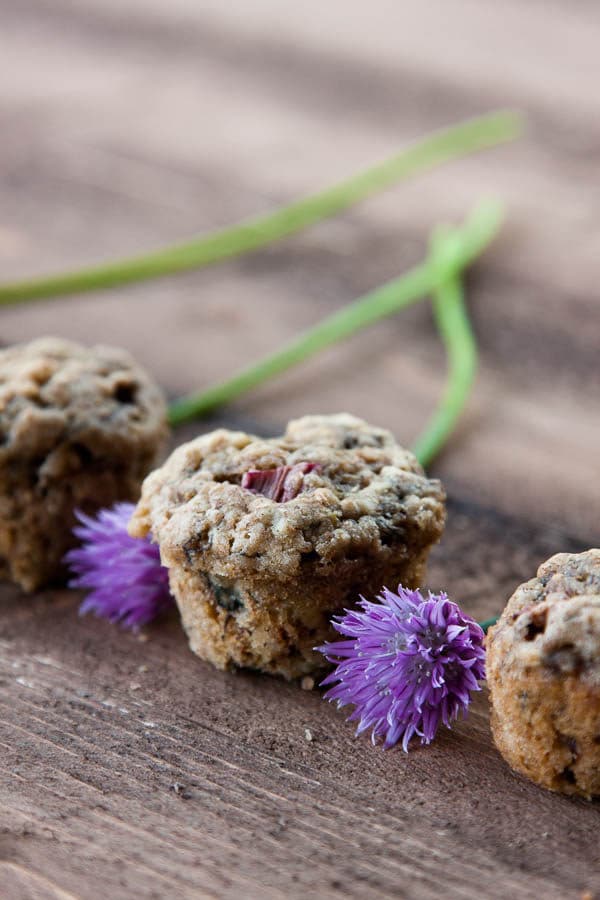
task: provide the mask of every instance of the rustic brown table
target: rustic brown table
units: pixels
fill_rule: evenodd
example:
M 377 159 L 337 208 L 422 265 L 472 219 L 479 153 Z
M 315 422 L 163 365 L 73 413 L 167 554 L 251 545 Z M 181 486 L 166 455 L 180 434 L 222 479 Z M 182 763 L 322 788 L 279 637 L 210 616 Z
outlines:
M 446 589 L 477 617 L 498 612 L 513 589 L 553 552 L 587 547 L 600 541 L 599 307 L 600 13 L 595 3 L 454 0 L 407 2 L 223 0 L 0 0 L 0 272 L 3 280 L 135 252 L 253 214 L 332 182 L 437 126 L 500 105 L 518 105 L 530 116 L 529 134 L 519 144 L 472 158 L 406 184 L 351 213 L 260 254 L 201 273 L 104 295 L 51 302 L 0 312 L 1 339 L 5 344 L 45 333 L 125 345 L 153 372 L 171 395 L 221 378 L 420 258 L 432 223 L 460 217 L 481 193 L 497 192 L 510 211 L 504 234 L 470 277 L 470 301 L 483 356 L 480 377 L 461 429 L 432 470 L 446 482 L 450 497 L 447 533 L 429 568 L 429 586 Z M 1 898 L 396 897 L 425 898 L 577 898 L 600 895 L 600 807 L 543 792 L 510 772 L 491 743 L 486 693 L 479 695 L 467 720 L 426 749 L 384 752 L 353 736 L 352 727 L 315 692 L 251 674 L 223 675 L 192 656 L 175 617 L 137 637 L 92 618 L 77 618 L 78 595 L 58 590 L 27 598 L 8 585 L 0 593 L 0 894 Z M 199 429 L 221 424 L 272 434 L 298 413 L 347 410 L 390 428 L 406 444 L 414 439 L 440 393 L 445 363 L 426 303 L 325 354 L 227 409 Z

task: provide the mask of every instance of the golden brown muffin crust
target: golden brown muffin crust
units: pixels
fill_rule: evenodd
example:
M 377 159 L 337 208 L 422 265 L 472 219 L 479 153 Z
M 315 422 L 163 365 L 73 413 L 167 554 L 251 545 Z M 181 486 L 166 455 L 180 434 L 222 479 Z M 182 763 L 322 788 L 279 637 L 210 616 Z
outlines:
M 171 586 L 178 601 L 194 649 L 218 665 L 249 665 L 289 676 L 309 671 L 323 660 L 311 648 L 331 635 L 329 618 L 347 603 L 355 603 L 361 591 L 373 593 L 388 581 L 394 588 L 401 579 L 410 587 L 419 584 L 429 549 L 442 533 L 445 518 L 444 494 L 439 482 L 427 479 L 413 455 L 397 445 L 390 433 L 344 414 L 335 416 L 310 416 L 290 423 L 283 437 L 266 440 L 240 432 L 216 431 L 179 447 L 161 468 L 147 478 L 129 531 L 139 538 L 151 533 L 160 547 L 163 563 L 170 568 Z M 267 470 L 312 462 L 317 468 L 299 476 L 297 496 L 280 503 L 242 487 L 243 475 L 252 470 Z
M 91 513 L 118 500 L 137 500 L 143 478 L 153 466 L 167 434 L 165 397 L 126 351 L 100 346 L 89 348 L 56 338 L 46 338 L 0 350 L 0 570 L 29 591 L 63 575 L 62 556 L 73 543 L 74 508 Z
M 590 797 L 600 794 L 600 550 L 593 549 L 581 554 L 558 554 L 539 567 L 537 577 L 520 586 L 509 601 L 498 623 L 488 634 L 487 670 L 492 708 L 492 729 L 497 746 L 512 767 L 545 787 L 558 791 Z

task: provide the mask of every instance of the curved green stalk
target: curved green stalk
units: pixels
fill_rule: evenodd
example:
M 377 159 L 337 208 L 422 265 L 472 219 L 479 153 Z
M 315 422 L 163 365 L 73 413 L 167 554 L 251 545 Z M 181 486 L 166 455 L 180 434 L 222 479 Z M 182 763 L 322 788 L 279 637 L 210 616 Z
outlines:
M 438 231 L 433 237 L 431 251 L 433 263 L 448 274 L 440 280 L 434 292 L 433 307 L 436 322 L 447 351 L 449 371 L 446 388 L 439 404 L 423 433 L 417 440 L 413 449 L 422 466 L 427 467 L 445 444 L 465 406 L 476 373 L 478 357 L 477 346 L 465 305 L 460 271 L 452 267 L 452 257 L 448 255 L 453 240 L 457 237 L 455 233 Z
M 172 425 L 178 425 L 205 415 L 272 377 L 303 361 L 318 351 L 403 308 L 441 287 L 451 275 L 459 273 L 481 253 L 496 234 L 501 222 L 501 208 L 497 203 L 489 201 L 479 205 L 460 229 L 455 230 L 449 238 L 443 238 L 443 266 L 440 261 L 441 249 L 433 250 L 425 261 L 402 276 L 387 283 L 340 310 L 265 359 L 243 370 L 233 377 L 202 392 L 188 395 L 174 402 L 170 408 L 170 421 Z
M 48 297 L 101 290 L 202 267 L 255 250 L 334 215 L 400 180 L 444 162 L 515 138 L 521 129 L 521 120 L 515 112 L 497 111 L 436 132 L 389 159 L 331 188 L 273 212 L 195 239 L 151 253 L 62 274 L 0 285 L 0 305 L 10 305 Z

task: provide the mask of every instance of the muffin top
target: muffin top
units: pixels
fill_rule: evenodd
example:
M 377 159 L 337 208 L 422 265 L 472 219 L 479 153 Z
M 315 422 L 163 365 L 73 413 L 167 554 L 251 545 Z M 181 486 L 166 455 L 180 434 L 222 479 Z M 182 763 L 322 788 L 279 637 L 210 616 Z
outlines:
M 164 563 L 176 562 L 232 577 L 257 572 L 283 578 L 297 574 L 302 558 L 325 564 L 341 559 L 399 552 L 417 554 L 440 537 L 445 521 L 444 494 L 440 482 L 427 479 L 415 457 L 397 444 L 391 434 L 346 414 L 327 416 L 310 416 L 290 422 L 283 437 L 268 439 L 221 429 L 182 445 L 143 483 L 142 496 L 130 525 L 131 534 L 141 537 L 150 533 L 160 546 Z
M 0 464 L 16 459 L 39 458 L 60 443 L 71 441 L 93 454 L 104 449 L 119 452 L 138 445 L 157 444 L 166 436 L 166 404 L 161 391 L 126 351 L 105 346 L 86 347 L 61 339 L 48 337 L 0 350 Z
M 577 554 L 560 553 L 552 557 L 540 566 L 537 576 L 519 587 L 509 601 L 498 623 L 490 632 L 488 643 L 494 657 L 502 660 L 503 666 L 509 668 L 545 670 L 549 676 L 574 675 L 589 683 L 600 687 L 600 548 Z

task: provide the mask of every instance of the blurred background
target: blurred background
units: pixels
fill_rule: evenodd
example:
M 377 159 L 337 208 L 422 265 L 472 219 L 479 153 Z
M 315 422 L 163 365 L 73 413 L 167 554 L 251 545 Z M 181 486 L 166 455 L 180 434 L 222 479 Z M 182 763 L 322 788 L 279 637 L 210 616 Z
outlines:
M 600 194 L 598 183 L 600 13 L 595 2 L 443 0 L 412 3 L 389 0 L 283 3 L 276 0 L 170 0 L 0 0 L 0 275 L 4 281 L 136 253 L 253 215 L 314 191 L 382 158 L 432 129 L 499 106 L 517 106 L 528 118 L 528 134 L 518 143 L 447 165 L 387 192 L 351 212 L 253 256 L 197 273 L 93 296 L 46 302 L 0 312 L 0 338 L 7 343 L 45 333 L 125 345 L 150 369 L 172 395 L 219 380 L 422 257 L 428 232 L 440 219 L 460 220 L 480 195 L 493 192 L 507 203 L 507 227 L 470 278 L 470 303 L 483 353 L 480 377 L 462 429 L 437 467 L 452 489 L 510 512 L 535 510 L 585 540 L 598 533 L 597 456 L 598 440 L 598 281 Z M 292 414 L 345 409 L 391 428 L 403 443 L 413 440 L 440 393 L 446 364 L 425 303 L 322 355 L 229 408 L 226 419 L 275 432 Z

